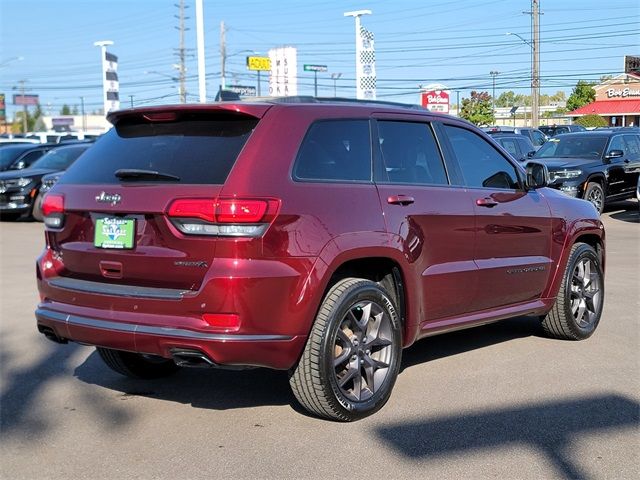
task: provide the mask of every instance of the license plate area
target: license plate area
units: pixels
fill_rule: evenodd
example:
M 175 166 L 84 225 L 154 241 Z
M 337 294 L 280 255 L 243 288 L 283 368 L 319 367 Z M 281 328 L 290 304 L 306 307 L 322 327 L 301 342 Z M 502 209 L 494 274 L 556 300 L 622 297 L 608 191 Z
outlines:
M 103 217 L 95 219 L 94 247 L 98 248 L 109 249 L 133 249 L 136 229 L 136 224 L 135 219 L 130 218 L 108 217 Z

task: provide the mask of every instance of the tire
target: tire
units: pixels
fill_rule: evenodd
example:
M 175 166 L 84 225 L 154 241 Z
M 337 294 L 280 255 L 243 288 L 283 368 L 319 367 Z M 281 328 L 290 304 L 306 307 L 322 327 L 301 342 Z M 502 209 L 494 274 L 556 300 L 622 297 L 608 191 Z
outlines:
M 324 418 L 346 422 L 356 420 L 372 414 L 381 408 L 389 398 L 400 368 L 402 340 L 400 318 L 388 292 L 377 283 L 364 279 L 349 278 L 338 281 L 328 292 L 321 305 L 300 361 L 290 375 L 290 384 L 297 401 L 311 413 Z
M 149 379 L 165 377 L 173 374 L 180 368 L 171 360 L 165 358 L 110 349 L 99 347 L 96 348 L 100 356 L 106 365 L 114 371 L 122 375 L 133 378 L 144 379 Z
M 585 190 L 583 198 L 593 204 L 598 212 L 599 215 L 601 215 L 603 211 L 605 202 L 605 194 L 603 188 L 599 183 L 595 182 L 589 182 Z
M 41 222 L 43 221 L 42 206 L 42 201 L 44 196 L 45 195 L 39 192 L 34 201 L 32 209 L 32 218 L 36 221 Z
M 598 255 L 592 247 L 583 243 L 577 243 L 572 247 L 555 305 L 551 310 L 542 320 L 542 325 L 546 334 L 553 338 L 569 340 L 582 340 L 591 336 L 598 326 L 600 319 L 604 302 L 604 279 Z

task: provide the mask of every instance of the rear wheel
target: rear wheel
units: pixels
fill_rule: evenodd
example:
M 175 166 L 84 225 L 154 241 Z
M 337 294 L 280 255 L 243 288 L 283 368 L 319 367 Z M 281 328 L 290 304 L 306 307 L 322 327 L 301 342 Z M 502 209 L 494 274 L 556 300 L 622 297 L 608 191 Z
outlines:
M 542 324 L 545 331 L 549 336 L 560 339 L 579 340 L 585 339 L 592 335 L 600 320 L 604 299 L 604 280 L 598 255 L 592 247 L 583 243 L 576 243 L 572 248 L 567 266 L 565 270 L 560 290 L 555 304 L 551 311 L 542 319 Z
M 173 361 L 160 357 L 104 348 L 102 347 L 97 347 L 98 353 L 106 365 L 114 371 L 122 375 L 134 378 L 139 378 L 148 379 L 165 377 L 175 373 L 179 368 Z
M 584 199 L 588 201 L 594 205 L 599 214 L 601 214 L 603 210 L 605 201 L 605 194 L 603 188 L 599 183 L 595 182 L 589 182 L 585 190 Z
M 44 195 L 43 193 L 39 192 L 34 201 L 33 207 L 32 210 L 32 218 L 38 222 L 42 222 L 43 220 L 42 207 L 42 203 Z
M 320 308 L 302 356 L 290 378 L 291 387 L 299 403 L 312 413 L 322 417 L 340 421 L 353 421 L 371 414 L 380 409 L 389 398 L 399 370 L 401 357 L 401 334 L 400 319 L 387 291 L 377 283 L 363 279 L 347 278 L 338 282 L 329 290 Z

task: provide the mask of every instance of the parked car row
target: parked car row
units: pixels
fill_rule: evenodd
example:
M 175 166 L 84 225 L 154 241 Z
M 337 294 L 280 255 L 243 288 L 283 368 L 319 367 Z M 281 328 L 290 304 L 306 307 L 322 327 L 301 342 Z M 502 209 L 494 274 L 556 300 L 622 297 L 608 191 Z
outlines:
M 83 153 L 91 146 L 92 142 L 81 141 L 72 143 L 58 144 L 50 144 L 37 146 L 29 145 L 8 145 L 0 147 L 0 153 L 1 167 L 8 163 L 9 167 L 0 173 L 0 215 L 4 219 L 10 218 L 15 219 L 19 218 L 34 219 L 42 222 L 42 213 L 41 209 L 42 199 L 48 188 L 42 188 L 43 177 L 48 174 L 53 174 L 51 178 L 57 178 Z

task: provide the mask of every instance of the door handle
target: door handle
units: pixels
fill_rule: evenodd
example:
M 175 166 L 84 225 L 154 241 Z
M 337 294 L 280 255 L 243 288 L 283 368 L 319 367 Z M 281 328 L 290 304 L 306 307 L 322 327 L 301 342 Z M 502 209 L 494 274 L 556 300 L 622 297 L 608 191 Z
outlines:
M 490 208 L 494 207 L 494 206 L 498 205 L 498 202 L 489 197 L 485 197 L 487 198 L 481 198 L 476 200 L 476 205 L 478 206 Z
M 415 202 L 415 200 L 413 197 L 405 195 L 393 195 L 388 197 L 387 201 L 389 204 L 396 205 L 403 205 L 403 206 L 411 204 Z

